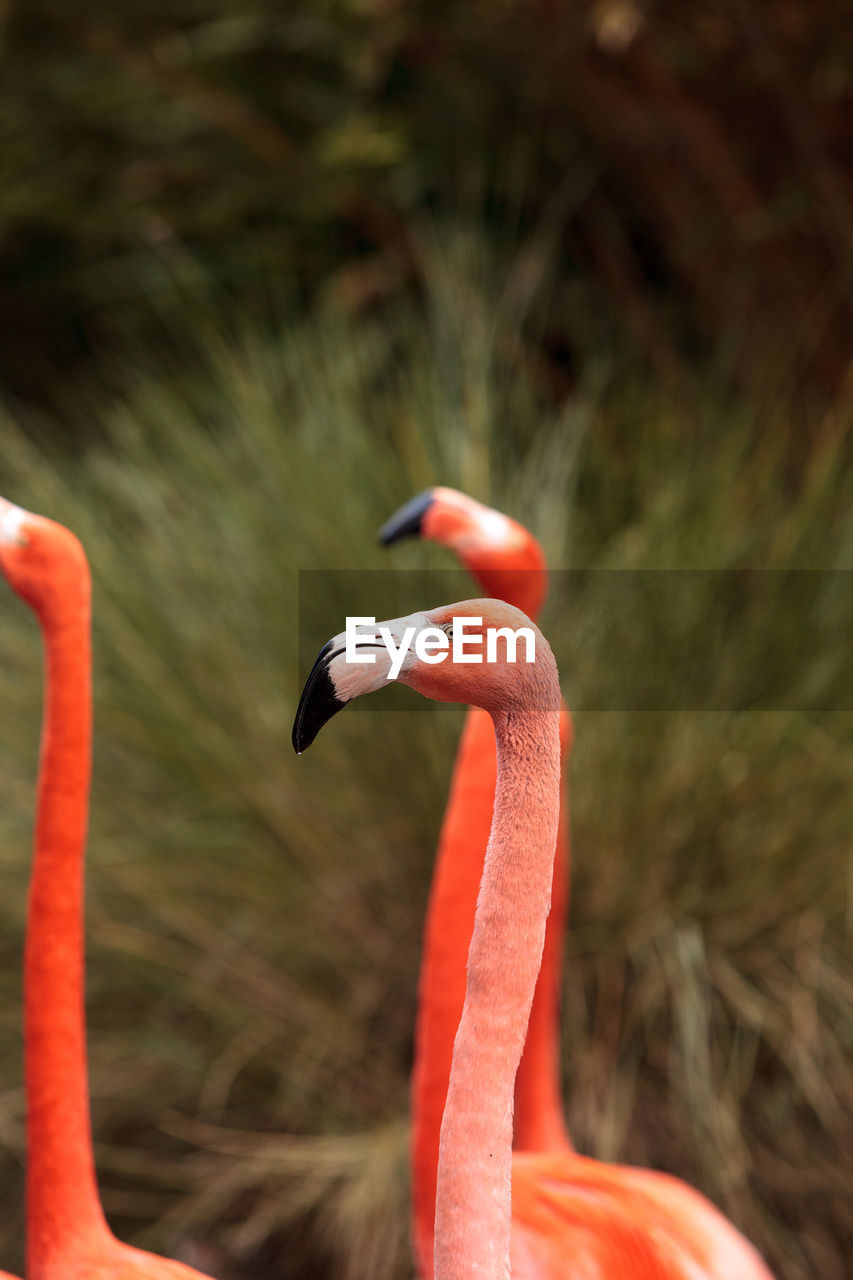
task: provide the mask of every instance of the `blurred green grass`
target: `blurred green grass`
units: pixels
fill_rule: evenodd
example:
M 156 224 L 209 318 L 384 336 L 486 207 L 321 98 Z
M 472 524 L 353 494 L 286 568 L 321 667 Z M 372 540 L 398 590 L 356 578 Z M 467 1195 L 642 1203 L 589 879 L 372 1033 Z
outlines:
M 298 570 L 447 566 L 439 550 L 410 544 L 390 557 L 375 545 L 375 529 L 399 502 L 432 482 L 455 484 L 523 519 L 541 538 L 555 568 L 846 568 L 853 562 L 853 505 L 842 424 L 830 420 L 807 462 L 792 466 L 787 436 L 708 386 L 661 390 L 604 346 L 567 404 L 554 410 L 521 358 L 520 317 L 499 262 L 452 233 L 430 239 L 426 299 L 351 319 L 331 305 L 258 323 L 191 289 L 154 362 L 134 350 L 68 403 L 68 421 L 90 444 L 64 449 L 61 423 L 5 416 L 0 427 L 3 495 L 69 524 L 87 545 L 95 581 L 96 755 L 88 876 L 89 1020 L 98 1164 L 106 1208 L 124 1236 L 191 1259 L 223 1276 L 408 1278 L 407 1094 L 421 919 L 461 713 L 388 711 L 377 698 L 367 714 L 342 716 L 303 760 L 292 756 L 289 731 L 298 691 Z M 849 960 L 853 717 L 849 712 L 585 712 L 578 713 L 571 776 L 574 871 L 564 1013 L 566 1095 L 572 1131 L 582 1151 L 673 1170 L 705 1189 L 763 1250 L 780 1278 L 841 1280 L 853 1246 L 851 1206 L 853 982 Z M 6 891 L 0 898 L 0 1190 L 9 1209 L 0 1225 L 3 1263 L 20 1265 L 23 1136 L 18 988 L 42 677 L 34 620 L 8 591 L 0 608 L 0 862 Z M 801 621 L 770 589 L 766 612 L 732 634 L 725 667 L 734 706 L 742 704 L 779 631 Z M 594 605 L 556 595 L 542 620 L 547 633 L 588 635 L 565 682 L 580 697 L 603 676 Z M 666 641 L 639 616 L 624 642 L 627 669 L 668 668 Z M 343 622 L 330 577 L 329 635 Z

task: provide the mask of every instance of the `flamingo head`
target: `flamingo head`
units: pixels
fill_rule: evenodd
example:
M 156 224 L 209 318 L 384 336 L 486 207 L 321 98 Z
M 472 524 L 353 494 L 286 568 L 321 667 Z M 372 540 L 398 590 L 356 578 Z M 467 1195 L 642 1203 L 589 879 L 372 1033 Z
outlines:
M 29 512 L 0 497 L 0 568 L 15 592 L 41 616 L 50 612 L 60 600 L 64 602 L 74 598 L 81 588 L 87 600 L 89 587 L 88 567 L 83 549 L 77 538 L 60 524 Z M 66 589 L 58 593 L 58 584 Z
M 389 545 L 405 537 L 416 536 L 435 542 L 453 551 L 486 591 L 515 605 L 532 617 L 538 614 L 547 591 L 547 576 L 543 551 L 539 543 L 526 528 L 511 518 L 451 488 L 433 486 L 402 506 L 380 529 L 378 536 L 382 544 Z
M 433 700 L 480 706 L 493 714 L 534 703 L 554 711 L 559 706 L 554 658 L 542 633 L 521 610 L 498 599 L 480 599 L 444 606 L 363 628 L 347 654 L 347 632 L 340 633 L 324 645 L 305 684 L 294 721 L 292 740 L 298 754 L 308 747 L 324 724 L 356 697 L 379 689 L 396 678 Z

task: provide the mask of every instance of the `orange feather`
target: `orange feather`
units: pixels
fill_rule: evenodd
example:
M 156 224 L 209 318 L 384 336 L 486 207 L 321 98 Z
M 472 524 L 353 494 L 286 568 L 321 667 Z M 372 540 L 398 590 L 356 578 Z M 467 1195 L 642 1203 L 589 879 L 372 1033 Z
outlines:
M 42 630 L 46 659 L 46 698 L 38 786 L 34 861 L 30 888 L 25 957 L 25 1080 L 27 1100 L 27 1280 L 205 1280 L 201 1272 L 121 1243 L 110 1233 L 97 1191 L 90 1124 L 84 1002 L 83 888 L 91 756 L 90 578 L 85 552 L 68 529 L 0 500 L 0 565 L 11 586 L 35 611 Z

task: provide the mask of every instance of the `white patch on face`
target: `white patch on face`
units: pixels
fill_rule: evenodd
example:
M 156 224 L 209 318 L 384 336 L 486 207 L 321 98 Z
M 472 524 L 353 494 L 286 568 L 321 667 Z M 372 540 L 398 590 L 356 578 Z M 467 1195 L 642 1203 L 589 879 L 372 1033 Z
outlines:
M 0 542 L 7 544 L 23 544 L 26 540 L 22 532 L 23 525 L 27 515 L 26 511 L 13 504 L 4 502 L 0 508 Z
M 343 653 L 335 657 L 329 665 L 328 672 L 337 697 L 343 702 L 348 702 L 357 697 L 380 689 L 388 682 L 390 666 L 390 658 L 384 646 L 380 648 L 370 649 L 376 660 L 373 664 L 356 664 L 348 663 Z
M 347 662 L 345 652 L 338 654 L 329 665 L 328 671 L 337 697 L 344 702 L 379 689 L 413 666 L 417 660 L 413 640 L 423 628 L 431 625 L 423 612 L 407 616 L 378 623 L 375 628 L 364 626 L 360 628 L 359 638 L 362 648 L 366 639 L 371 640 L 371 647 L 363 649 L 363 656 L 370 654 L 376 659 L 372 663 L 358 662 Z M 346 632 L 335 638 L 334 648 L 345 648 Z M 396 651 L 393 655 L 383 637 L 383 632 L 388 634 Z M 405 645 L 405 652 L 401 658 L 399 651 L 401 645 Z

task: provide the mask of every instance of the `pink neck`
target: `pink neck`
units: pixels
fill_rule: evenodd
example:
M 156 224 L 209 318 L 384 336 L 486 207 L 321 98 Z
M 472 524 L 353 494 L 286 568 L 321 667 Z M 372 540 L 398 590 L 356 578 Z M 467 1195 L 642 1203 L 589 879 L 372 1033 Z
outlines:
M 572 1146 L 566 1125 L 560 1082 L 560 1014 L 563 944 L 568 906 L 569 870 L 569 841 L 567 800 L 563 775 L 560 822 L 554 867 L 551 911 L 546 929 L 545 944 L 523 1052 L 515 1083 L 514 1144 L 515 1150 L 570 1151 Z M 541 545 L 524 530 L 526 541 L 522 549 L 513 554 L 476 551 L 465 556 L 465 563 L 487 595 L 506 600 L 536 620 L 548 590 L 548 577 Z M 479 877 L 492 815 L 492 804 L 469 808 L 468 848 L 451 854 Z M 567 762 L 571 739 L 571 721 L 564 707 L 560 727 L 564 769 Z M 458 937 L 449 939 L 447 928 L 435 929 L 434 943 L 439 947 L 458 948 Z M 494 777 L 494 738 L 491 732 L 485 748 L 491 760 L 491 773 Z M 463 761 L 461 748 L 456 773 L 463 767 L 477 769 L 478 761 Z M 473 918 L 473 899 L 469 921 Z
M 454 1047 L 453 1062 L 441 1131 L 435 1230 L 435 1280 L 505 1280 L 509 1275 L 513 1091 L 541 959 L 550 900 L 560 792 L 559 693 L 555 671 L 548 681 L 548 705 L 495 714 L 498 768 L 494 813 L 469 954 L 466 999 Z
M 514 1149 L 518 1151 L 572 1151 L 573 1147 L 567 1127 L 561 1085 L 560 1005 L 561 1001 L 564 941 L 568 911 L 570 867 L 569 819 L 566 774 L 571 745 L 571 722 L 567 709 L 562 707 L 560 721 L 561 761 L 561 791 L 560 814 L 554 864 L 551 906 L 546 927 L 544 949 L 522 1056 L 515 1082 Z
M 87 823 L 91 752 L 91 668 L 89 626 L 89 580 L 65 589 L 63 607 L 41 619 L 46 651 L 46 700 L 38 788 L 34 867 L 31 878 L 25 956 L 25 1065 L 27 1100 L 28 1168 L 27 1172 L 28 1276 L 42 1275 L 46 1259 L 81 1234 L 107 1231 L 97 1192 L 90 1128 L 84 1009 L 83 864 Z
M 467 960 L 480 882 L 494 810 L 496 774 L 495 732 L 492 717 L 479 708 L 471 707 L 466 718 L 441 833 L 427 911 L 419 985 L 412 1090 L 412 1184 L 414 1244 L 418 1274 L 426 1280 L 433 1275 L 436 1182 L 440 1135 L 454 1043 L 465 998 Z M 565 1123 L 560 1085 L 559 1011 L 563 935 L 567 910 L 569 858 L 565 785 L 563 781 L 551 904 L 542 958 L 524 1048 L 515 1083 L 514 1148 L 518 1150 L 572 1150 Z M 563 708 L 560 725 L 562 760 L 568 757 L 571 735 L 569 715 Z
M 485 852 L 494 810 L 496 773 L 495 734 L 491 717 L 483 710 L 471 707 L 468 712 L 456 760 L 451 791 L 442 827 L 425 924 L 415 1037 L 416 1052 L 412 1078 L 412 1183 L 414 1244 L 419 1276 L 432 1277 L 439 1140 L 456 1033 L 465 999 L 466 966 Z

